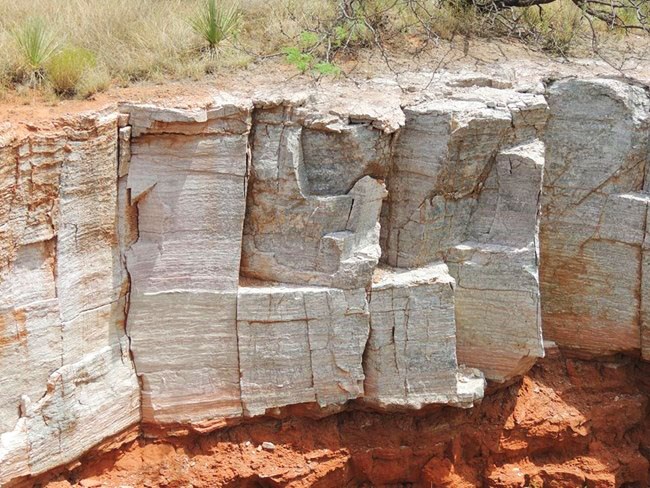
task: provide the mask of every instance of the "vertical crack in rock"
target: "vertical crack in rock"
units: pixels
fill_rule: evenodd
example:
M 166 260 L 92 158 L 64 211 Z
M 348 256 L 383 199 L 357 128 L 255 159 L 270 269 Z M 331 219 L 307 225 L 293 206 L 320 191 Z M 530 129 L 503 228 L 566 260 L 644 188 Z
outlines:
M 140 411 L 140 420 L 142 416 L 142 399 L 143 383 L 136 364 L 132 348 L 132 339 L 129 333 L 129 313 L 132 285 L 132 278 L 128 266 L 126 252 L 139 238 L 137 206 L 131 199 L 131 191 L 127 185 L 128 176 L 131 159 L 131 148 L 132 128 L 129 124 L 129 114 L 118 114 L 117 192 L 117 212 L 120 261 L 125 272 L 126 287 L 123 308 L 124 320 L 123 327 L 126 338 L 126 351 L 122 351 L 123 355 L 128 358 L 134 369 L 138 383 L 140 399 L 139 405 Z
M 244 213 L 244 219 L 242 223 L 242 239 L 247 215 L 249 211 L 249 199 L 248 194 L 253 162 L 252 161 L 254 149 L 254 135 L 256 130 L 257 108 L 253 105 L 250 117 L 250 127 L 247 138 L 246 163 L 246 170 L 244 184 L 244 200 L 245 204 Z M 241 284 L 241 265 L 243 257 L 241 246 L 240 249 L 240 256 L 238 290 L 236 298 L 235 327 L 237 354 L 237 369 L 239 377 L 239 399 L 242 415 L 247 414 L 242 394 L 243 388 L 243 382 L 240 337 L 239 322 L 240 318 L 239 313 L 239 287 Z
M 638 275 L 637 273 L 638 287 L 637 297 L 638 305 L 638 321 L 640 332 L 640 343 L 639 345 L 643 359 L 649 359 L 650 351 L 650 343 L 646 345 L 648 339 L 647 322 L 648 318 L 645 309 L 648 305 L 648 298 L 645 290 L 646 286 L 644 282 L 644 274 L 647 281 L 648 277 L 644 272 L 647 260 L 646 255 L 647 246 L 648 218 L 650 214 L 648 210 L 650 202 L 650 194 L 645 206 L 645 212 L 642 225 L 642 240 L 639 248 Z
M 317 403 L 320 403 L 318 393 L 316 389 L 316 383 L 314 379 L 314 373 L 313 356 L 314 350 L 312 346 L 310 337 L 311 333 L 309 316 L 305 300 L 303 295 L 302 299 L 304 314 L 305 314 L 306 330 L 305 328 L 307 345 L 309 352 L 309 368 L 311 375 L 311 386 L 314 390 L 314 398 Z M 328 301 L 328 317 L 331 317 L 331 310 L 329 306 L 329 299 Z

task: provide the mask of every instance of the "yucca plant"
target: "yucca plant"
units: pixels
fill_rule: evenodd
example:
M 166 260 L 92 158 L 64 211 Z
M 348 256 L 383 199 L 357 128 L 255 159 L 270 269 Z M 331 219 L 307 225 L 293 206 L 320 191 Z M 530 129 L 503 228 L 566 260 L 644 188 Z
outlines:
M 190 21 L 193 30 L 207 43 L 207 47 L 212 56 L 216 53 L 217 49 L 223 41 L 237 34 L 239 30 L 242 14 L 238 7 L 233 4 L 217 4 L 216 0 L 206 0 L 203 6 Z
M 21 59 L 23 69 L 27 70 L 29 77 L 30 84 L 35 85 L 40 83 L 44 77 L 44 69 L 45 65 L 59 49 L 59 43 L 54 34 L 50 31 L 42 20 L 38 18 L 32 18 L 27 21 L 19 28 L 13 31 L 13 35 L 16 42 Z

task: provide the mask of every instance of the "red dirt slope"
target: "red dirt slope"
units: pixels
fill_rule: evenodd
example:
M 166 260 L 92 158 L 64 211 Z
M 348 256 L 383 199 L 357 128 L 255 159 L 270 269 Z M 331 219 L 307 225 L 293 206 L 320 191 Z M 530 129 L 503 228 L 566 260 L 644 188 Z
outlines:
M 466 411 L 447 408 L 419 415 L 403 413 L 385 414 L 351 410 L 319 420 L 300 418 L 257 421 L 201 436 L 197 435 L 158 441 L 139 439 L 111 453 L 84 459 L 80 467 L 42 484 L 48 488 L 109 486 L 115 487 L 284 487 L 406 486 L 439 487 L 647 487 L 649 478 L 650 436 L 650 365 L 627 358 L 617 358 L 600 363 L 564 358 L 557 350 L 551 357 L 539 362 L 521 381 L 489 394 L 480 406 Z

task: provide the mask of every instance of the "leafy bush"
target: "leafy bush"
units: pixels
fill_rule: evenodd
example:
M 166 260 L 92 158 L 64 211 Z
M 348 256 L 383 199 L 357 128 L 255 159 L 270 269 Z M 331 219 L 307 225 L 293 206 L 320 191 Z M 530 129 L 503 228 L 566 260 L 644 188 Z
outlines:
M 291 47 L 286 47 L 284 50 L 286 57 L 287 62 L 295 67 L 299 72 L 304 73 L 310 68 L 314 61 L 314 57 L 311 53 L 304 52 L 298 47 L 293 46 Z
M 192 28 L 208 45 L 209 50 L 213 55 L 221 43 L 225 40 L 236 35 L 239 31 L 241 22 L 242 14 L 236 5 L 230 4 L 223 4 L 217 5 L 216 0 L 206 0 L 202 8 L 190 21 Z
M 60 95 L 72 95 L 76 93 L 85 74 L 92 68 L 96 67 L 96 59 L 94 54 L 88 50 L 76 47 L 66 47 L 51 57 L 46 67 L 47 78 L 55 92 Z
M 314 53 L 321 42 L 319 36 L 314 32 L 304 31 L 300 33 L 298 46 L 290 46 L 283 49 L 287 62 L 292 65 L 303 74 L 309 71 L 313 74 L 318 75 L 329 75 L 336 76 L 341 73 L 340 68 L 327 60 L 318 58 Z
M 20 28 L 16 29 L 13 33 L 20 55 L 21 68 L 27 71 L 30 83 L 33 85 L 40 83 L 44 77 L 44 66 L 54 55 L 59 50 L 59 43 L 53 33 L 49 30 L 41 19 L 37 18 L 30 18 Z

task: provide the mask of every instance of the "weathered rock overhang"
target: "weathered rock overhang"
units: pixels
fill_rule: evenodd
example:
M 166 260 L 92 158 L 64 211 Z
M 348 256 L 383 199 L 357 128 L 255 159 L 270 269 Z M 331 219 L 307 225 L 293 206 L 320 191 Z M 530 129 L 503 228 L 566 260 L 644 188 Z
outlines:
M 645 86 L 614 79 L 566 79 L 535 92 L 486 87 L 424 92 L 405 101 L 390 90 L 246 97 L 217 94 L 207 105 L 186 107 L 124 103 L 115 110 L 69 118 L 56 131 L 0 135 L 0 257 L 0 484 L 7 484 L 72 461 L 93 446 L 137 423 L 171 432 L 191 429 L 203 432 L 256 416 L 282 414 L 283 408 L 302 404 L 313 415 L 326 415 L 354 403 L 383 410 L 419 409 L 436 404 L 470 407 L 483 396 L 485 378 L 501 383 L 525 372 L 544 352 L 544 338 L 588 358 L 624 352 L 650 358 L 648 259 L 646 172 L 650 170 L 650 97 Z

